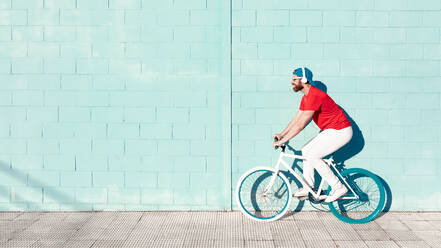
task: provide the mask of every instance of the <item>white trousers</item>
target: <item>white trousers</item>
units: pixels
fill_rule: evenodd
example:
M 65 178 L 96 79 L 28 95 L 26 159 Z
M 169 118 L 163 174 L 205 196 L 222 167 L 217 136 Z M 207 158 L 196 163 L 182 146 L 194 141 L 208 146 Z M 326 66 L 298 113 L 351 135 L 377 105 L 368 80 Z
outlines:
M 332 129 L 327 129 L 321 132 L 307 143 L 302 149 L 302 154 L 306 159 L 303 163 L 303 176 L 306 182 L 312 187 L 314 186 L 314 169 L 316 169 L 319 174 L 332 188 L 339 187 L 341 183 L 327 164 L 321 159 L 324 157 L 336 151 L 351 140 L 353 133 L 352 127 L 348 127 L 340 130 Z

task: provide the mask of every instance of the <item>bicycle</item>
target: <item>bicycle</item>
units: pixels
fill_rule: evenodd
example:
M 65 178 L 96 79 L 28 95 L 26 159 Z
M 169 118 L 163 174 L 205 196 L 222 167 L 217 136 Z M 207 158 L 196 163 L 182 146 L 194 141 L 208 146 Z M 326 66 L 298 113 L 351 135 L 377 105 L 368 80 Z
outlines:
M 285 153 L 286 146 L 284 144 L 275 168 L 267 167 L 256 167 L 249 170 L 242 175 L 238 182 L 236 190 L 236 198 L 237 204 L 243 214 L 252 219 L 258 221 L 274 221 L 279 219 L 285 215 L 289 209 L 293 197 L 293 193 L 290 182 L 287 178 L 284 173 L 291 174 L 301 183 L 302 187 L 308 190 L 310 199 L 312 198 L 317 201 L 324 201 L 332 188 L 328 187 L 326 194 L 322 194 L 324 183 L 323 178 L 316 192 L 303 180 L 303 178 L 293 170 L 283 158 L 287 157 L 302 160 L 306 159 L 298 155 Z M 349 223 L 366 223 L 375 219 L 381 212 L 385 204 L 386 195 L 381 180 L 373 173 L 361 168 L 352 168 L 344 170 L 340 173 L 337 169 L 333 159 L 323 159 L 327 164 L 333 168 L 341 182 L 348 188 L 348 192 L 337 200 L 328 204 L 329 209 L 339 220 Z M 288 172 L 280 171 L 281 164 L 285 166 Z

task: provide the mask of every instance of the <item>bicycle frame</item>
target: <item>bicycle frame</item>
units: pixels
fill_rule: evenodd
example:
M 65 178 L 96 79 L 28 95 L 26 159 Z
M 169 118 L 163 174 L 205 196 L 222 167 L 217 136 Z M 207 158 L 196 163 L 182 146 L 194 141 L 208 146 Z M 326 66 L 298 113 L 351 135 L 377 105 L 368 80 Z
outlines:
M 292 158 L 302 160 L 306 160 L 306 158 L 298 155 L 288 154 L 282 151 L 280 154 L 278 161 L 275 168 L 276 172 L 272 177 L 269 185 L 265 188 L 264 192 L 267 192 L 272 186 L 277 176 L 280 171 L 280 164 L 284 165 L 287 170 L 298 180 L 299 180 L 303 187 L 309 191 L 315 200 L 322 200 L 326 199 L 326 195 L 321 195 L 323 184 L 324 186 L 324 179 L 322 178 L 317 192 L 314 192 L 312 188 L 305 182 L 303 178 L 290 167 L 288 163 L 283 160 L 284 157 Z M 345 186 L 352 192 L 354 196 L 345 196 L 338 199 L 358 199 L 360 198 L 346 181 L 346 179 L 342 177 L 340 173 L 336 168 L 332 158 L 328 159 L 322 159 L 330 166 L 332 166 L 337 173 L 344 182 Z

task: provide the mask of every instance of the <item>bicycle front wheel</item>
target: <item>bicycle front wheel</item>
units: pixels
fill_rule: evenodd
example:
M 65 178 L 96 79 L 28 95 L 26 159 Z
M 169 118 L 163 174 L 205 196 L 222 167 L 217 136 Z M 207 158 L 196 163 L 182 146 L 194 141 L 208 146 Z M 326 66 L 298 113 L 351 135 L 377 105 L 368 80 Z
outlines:
M 366 223 L 371 221 L 377 217 L 384 207 L 386 195 L 385 192 L 384 187 L 379 178 L 374 174 L 364 169 L 356 168 L 352 168 L 342 171 L 341 174 L 352 189 L 353 189 L 357 196 L 356 196 L 349 190 L 347 194 L 342 198 L 328 204 L 331 211 L 336 217 L 342 221 L 349 223 Z
M 243 174 L 241 178 L 239 179 L 236 191 L 236 198 L 237 204 L 243 214 L 254 220 L 261 221 L 274 221 L 280 218 L 288 211 L 291 200 L 291 188 L 289 182 L 285 176 L 280 171 L 276 176 L 272 187 L 266 190 L 275 173 L 274 169 L 267 167 L 257 167 Z

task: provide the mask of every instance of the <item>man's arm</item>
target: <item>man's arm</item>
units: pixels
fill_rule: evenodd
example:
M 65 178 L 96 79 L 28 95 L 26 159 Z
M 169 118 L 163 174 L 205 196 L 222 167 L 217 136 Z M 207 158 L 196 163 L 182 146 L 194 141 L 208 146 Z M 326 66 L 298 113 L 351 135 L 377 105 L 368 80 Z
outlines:
M 285 136 L 294 125 L 297 121 L 298 117 L 299 119 L 300 113 L 301 111 L 299 110 L 296 114 L 295 116 L 290 122 L 284 130 L 280 134 L 282 137 Z
M 288 127 L 291 127 L 287 130 L 284 130 L 284 132 L 287 131 L 281 140 L 276 143 L 283 144 L 285 143 L 296 136 L 305 126 L 311 119 L 315 111 L 311 111 L 309 110 L 307 111 L 299 111 L 292 121 L 290 123 Z

